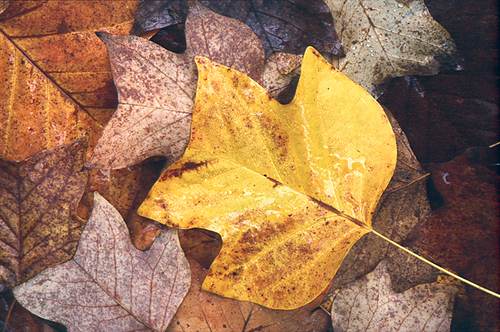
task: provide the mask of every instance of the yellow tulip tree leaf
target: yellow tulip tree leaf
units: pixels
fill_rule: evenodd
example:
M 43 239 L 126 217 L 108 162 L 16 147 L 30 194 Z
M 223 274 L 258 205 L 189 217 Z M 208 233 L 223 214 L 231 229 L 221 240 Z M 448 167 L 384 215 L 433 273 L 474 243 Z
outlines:
M 390 123 L 381 107 L 364 89 L 336 70 L 313 49 L 309 47 L 304 56 L 296 95 L 290 104 L 283 105 L 272 99 L 264 89 L 244 74 L 204 58 L 197 58 L 199 78 L 192 123 L 191 140 L 183 157 L 164 171 L 139 209 L 139 214 L 170 226 L 182 228 L 201 228 L 220 233 L 224 245 L 203 283 L 204 289 L 226 297 L 251 301 L 273 309 L 294 309 L 309 303 L 326 288 L 352 245 L 371 229 L 371 220 L 379 199 L 390 180 L 396 164 L 396 141 Z

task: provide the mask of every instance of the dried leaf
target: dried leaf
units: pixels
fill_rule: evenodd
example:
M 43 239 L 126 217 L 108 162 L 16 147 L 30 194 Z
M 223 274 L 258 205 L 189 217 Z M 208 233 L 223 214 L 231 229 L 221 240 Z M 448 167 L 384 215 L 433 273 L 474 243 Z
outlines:
M 290 332 L 315 332 L 326 331 L 329 323 L 328 317 L 323 311 L 319 310 L 313 312 L 307 309 L 302 309 L 291 311 L 280 311 L 267 309 L 247 302 L 241 302 L 221 297 L 202 291 L 201 285 L 207 271 L 196 262 L 190 261 L 192 273 L 192 285 L 188 294 L 173 319 L 167 331 L 172 332 L 190 332 L 201 331 L 224 332 L 247 332 L 254 331 L 277 332 L 285 331 Z
M 263 1 L 257 0 L 242 1 L 220 0 L 202 0 L 201 2 L 211 9 L 223 15 L 235 18 L 247 24 L 261 38 L 267 57 L 273 52 L 282 52 L 298 54 L 303 54 L 307 46 L 312 46 L 322 53 L 328 56 L 334 55 L 339 56 L 343 55 L 342 47 L 335 31 L 331 14 L 329 9 L 322 0 Z
M 372 214 L 382 193 L 392 176 L 396 162 L 396 142 L 390 124 L 381 107 L 367 92 L 332 67 L 313 49 L 309 48 L 302 63 L 302 74 L 294 101 L 284 106 L 271 99 L 265 90 L 244 74 L 198 57 L 199 80 L 190 143 L 184 156 L 165 171 L 139 209 L 139 214 L 168 225 L 183 228 L 203 228 L 219 233 L 223 241 L 222 249 L 203 284 L 203 288 L 227 297 L 255 302 L 271 308 L 292 309 L 305 305 L 324 291 L 350 248 L 360 237 L 370 231 Z
M 98 118 L 116 105 L 116 98 L 104 46 L 92 32 L 98 29 L 119 33 L 125 33 L 132 26 L 132 17 L 136 4 L 135 0 L 118 2 L 101 0 L 92 2 L 78 1 L 15 1 L 0 16 L 0 73 L 5 79 L 5 87 L 0 92 L 0 156 L 5 159 L 22 160 L 46 148 L 51 148 L 63 144 L 67 144 L 86 134 L 90 135 L 90 145 L 94 145 L 99 126 L 91 117 Z
M 188 263 L 180 248 L 176 232 L 172 231 L 163 232 L 155 242 L 150 250 L 144 252 L 135 249 L 130 241 L 127 228 L 119 213 L 101 196 L 96 193 L 94 207 L 90 218 L 81 237 L 79 247 L 73 259 L 65 263 L 46 270 L 27 282 L 14 289 L 15 297 L 25 308 L 42 317 L 59 322 L 67 326 L 70 332 L 83 330 L 124 331 L 152 329 L 156 331 L 162 331 L 166 328 L 189 289 L 190 279 Z
M 429 165 L 432 175 L 433 184 L 443 200 L 443 205 L 434 211 L 432 217 L 426 222 L 418 226 L 410 235 L 408 243 L 419 253 L 445 267 L 454 270 L 469 280 L 498 292 L 500 277 L 495 271 L 499 271 L 500 254 L 498 244 L 500 229 L 498 222 L 498 204 L 497 195 L 498 175 L 486 167 L 477 157 L 480 151 L 471 150 L 447 163 Z M 476 331 L 494 331 L 500 327 L 500 310 L 497 299 L 476 289 L 467 288 L 468 300 L 458 302 L 458 309 L 472 311 L 472 325 L 468 329 Z
M 352 79 L 368 89 L 373 91 L 377 85 L 392 77 L 407 75 L 432 75 L 437 73 L 441 66 L 447 65 L 458 69 L 456 47 L 448 32 L 432 18 L 423 0 L 404 1 L 392 0 L 325 0 L 330 8 L 335 19 L 335 27 L 346 53 L 345 57 L 338 60 L 338 68 Z
M 186 25 L 188 48 L 185 54 L 181 55 L 167 51 L 153 43 L 133 36 L 124 37 L 100 35 L 107 45 L 111 60 L 113 73 L 118 90 L 120 102 L 117 111 L 107 125 L 91 160 L 91 164 L 100 168 L 121 168 L 135 164 L 149 157 L 157 155 L 165 156 L 170 160 L 175 160 L 182 154 L 188 141 L 196 77 L 193 56 L 199 54 L 209 56 L 217 61 L 230 65 L 259 79 L 263 68 L 264 56 L 260 42 L 250 29 L 238 21 L 218 15 L 199 5 L 194 5 L 190 10 Z
M 380 205 L 374 218 L 373 227 L 379 232 L 399 243 L 403 242 L 414 227 L 426 221 L 430 214 L 430 208 L 427 196 L 426 185 L 426 174 L 413 153 L 404 133 L 390 113 L 386 111 L 396 136 L 398 154 L 396 169 L 385 193 L 381 200 Z M 372 234 L 368 234 L 355 244 L 343 262 L 334 280 L 333 287 L 340 288 L 371 271 L 385 258 L 388 271 L 391 276 L 393 290 L 400 292 L 421 283 L 434 281 L 436 276 L 436 270 L 421 261 L 394 248 L 385 241 Z
M 69 259 L 73 254 L 83 226 L 85 222 L 76 216 L 76 207 L 83 194 L 87 179 L 87 171 L 83 170 L 83 156 L 86 146 L 81 140 L 72 144 L 41 152 L 22 162 L 0 161 L 0 248 L 0 281 L 10 286 L 18 284 L 27 280 L 46 268 Z
M 455 295 L 459 289 L 457 285 L 442 283 L 433 283 L 419 285 L 402 293 L 394 293 L 390 286 L 390 279 L 385 262 L 381 262 L 374 271 L 335 293 L 331 314 L 334 331 L 449 331 L 452 315 L 453 304 Z

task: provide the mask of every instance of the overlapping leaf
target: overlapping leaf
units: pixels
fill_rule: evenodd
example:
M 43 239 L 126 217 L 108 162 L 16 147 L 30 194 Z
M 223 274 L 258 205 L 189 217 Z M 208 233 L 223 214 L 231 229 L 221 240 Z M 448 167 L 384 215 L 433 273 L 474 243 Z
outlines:
M 430 210 L 425 183 L 427 176 L 413 153 L 405 135 L 395 120 L 388 111 L 386 111 L 392 125 L 396 137 L 398 154 L 395 172 L 382 199 L 374 219 L 373 225 L 376 230 L 393 240 L 402 243 L 415 226 L 424 223 L 430 215 Z M 391 277 L 393 289 L 399 292 L 421 283 L 433 281 L 436 276 L 436 270 L 416 259 L 398 250 L 394 250 L 391 245 L 373 234 L 368 234 L 355 244 L 345 259 L 334 280 L 333 287 L 339 288 L 371 271 L 385 258 L 387 269 Z
M 418 285 L 402 293 L 396 293 L 391 290 L 390 279 L 384 260 L 374 271 L 336 292 L 334 296 L 331 316 L 334 331 L 443 331 L 449 331 L 451 321 L 454 298 L 459 289 L 456 285 L 443 283 L 436 283 Z
M 15 288 L 14 293 L 17 299 L 23 306 L 39 316 L 59 322 L 67 326 L 70 331 L 90 330 L 95 331 L 123 331 L 152 329 L 156 331 L 164 331 L 188 291 L 190 282 L 189 265 L 179 245 L 177 234 L 174 230 L 162 233 L 149 250 L 144 252 L 135 249 L 130 241 L 127 228 L 120 215 L 109 203 L 96 193 L 94 209 L 80 240 L 77 252 L 72 260 L 44 271 L 29 281 Z
M 161 155 L 175 161 L 182 153 L 188 141 L 196 77 L 193 57 L 198 54 L 209 56 L 217 61 L 244 71 L 256 79 L 260 79 L 263 67 L 264 55 L 259 40 L 250 29 L 240 22 L 214 13 L 199 5 L 192 5 L 186 24 L 188 48 L 184 55 L 176 54 L 163 49 L 155 44 L 137 37 L 121 37 L 106 35 L 101 35 L 108 47 L 115 81 L 119 95 L 119 107 L 106 127 L 102 137 L 99 141 L 91 161 L 95 166 L 103 168 L 120 168 L 135 164 L 151 156 Z
M 270 98 L 265 90 L 244 74 L 201 58 L 198 62 L 199 81 L 189 147 L 182 158 L 165 171 L 139 209 L 139 214 L 169 225 L 184 228 L 203 228 L 219 233 L 223 241 L 222 249 L 203 284 L 204 289 L 229 297 L 255 302 L 271 308 L 293 309 L 310 302 L 325 289 L 352 245 L 370 230 L 372 217 L 379 199 L 393 173 L 396 162 L 396 143 L 390 124 L 383 110 L 367 92 L 334 69 L 311 47 L 304 56 L 301 76 L 295 98 L 289 105 L 282 105 Z
M 136 1 L 49 1 L 13 1 L 0 16 L 0 72 L 5 79 L 5 86 L 0 92 L 0 155 L 4 158 L 14 160 L 22 160 L 45 148 L 49 148 L 72 142 L 76 138 L 87 134 L 91 135 L 90 144 L 92 145 L 99 129 L 91 116 L 101 119 L 114 107 L 116 99 L 104 47 L 93 33 L 96 29 L 103 29 L 116 33 L 126 33 L 131 27 Z
M 48 267 L 67 260 L 73 255 L 84 223 L 80 218 L 76 217 L 76 207 L 83 193 L 87 179 L 87 171 L 83 170 L 83 158 L 85 145 L 82 141 L 78 141 L 73 144 L 42 152 L 23 162 L 0 161 L 0 281 L 12 286 L 25 281 Z
M 404 1 L 392 0 L 325 0 L 330 8 L 335 19 L 335 27 L 346 53 L 345 57 L 338 59 L 337 67 L 352 79 L 368 89 L 373 91 L 377 85 L 392 77 L 415 74 L 426 75 L 436 74 L 442 65 L 459 68 L 458 63 L 455 44 L 446 30 L 433 19 L 425 5 L 423 0 Z
M 189 292 L 173 319 L 167 331 L 172 332 L 190 332 L 201 331 L 224 332 L 249 332 L 254 331 L 277 332 L 311 332 L 326 331 L 329 323 L 328 316 L 321 310 L 313 311 L 307 308 L 289 311 L 280 311 L 267 309 L 251 303 L 236 301 L 205 292 L 200 288 L 207 271 L 196 262 L 190 261 L 192 273 L 192 284 Z
M 332 18 L 329 9 L 322 0 L 257 1 L 253 0 L 243 1 L 219 0 L 202 0 L 201 3 L 219 14 L 237 19 L 247 25 L 258 35 L 262 42 L 267 56 L 269 56 L 274 52 L 283 52 L 297 54 L 302 54 L 307 46 L 312 46 L 316 48 L 322 53 L 329 55 L 342 55 L 342 49 L 334 29 Z M 139 7 L 136 17 L 134 31 L 139 34 L 155 29 L 159 29 L 177 24 L 183 23 L 187 11 L 186 0 L 176 0 L 172 1 L 143 1 Z

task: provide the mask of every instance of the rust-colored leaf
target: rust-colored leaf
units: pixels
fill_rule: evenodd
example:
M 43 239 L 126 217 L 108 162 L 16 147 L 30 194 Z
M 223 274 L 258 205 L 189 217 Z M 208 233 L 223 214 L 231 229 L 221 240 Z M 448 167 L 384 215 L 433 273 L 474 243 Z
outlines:
M 137 0 L 123 1 L 51 1 L 14 1 L 0 16 L 0 73 L 5 79 L 5 86 L 0 93 L 0 156 L 12 160 L 22 160 L 43 149 L 69 143 L 78 137 L 89 134 L 91 147 L 99 131 L 99 126 L 92 117 L 103 120 L 116 104 L 116 98 L 104 45 L 99 40 L 93 33 L 97 30 L 105 30 L 115 33 L 125 33 L 130 29 Z
M 443 201 L 443 205 L 434 211 L 428 221 L 420 225 L 410 234 L 408 244 L 415 248 L 417 252 L 433 260 L 442 266 L 453 270 L 474 282 L 498 292 L 500 278 L 498 273 L 500 258 L 499 242 L 500 228 L 498 222 L 499 211 L 498 206 L 498 175 L 487 167 L 479 157 L 486 152 L 476 149 L 470 149 L 465 153 L 446 163 L 428 165 L 432 173 L 432 182 Z M 461 311 L 469 311 L 470 322 L 461 321 L 457 323 L 462 325 L 462 329 L 478 331 L 495 331 L 500 327 L 500 308 L 498 304 L 498 299 L 472 288 L 466 287 L 467 298 L 458 302 L 457 309 Z
M 334 331 L 368 331 L 372 332 L 385 331 L 435 331 L 444 332 L 449 331 L 452 315 L 453 304 L 455 295 L 459 290 L 458 286 L 447 282 L 424 284 L 416 286 L 402 293 L 395 293 L 390 286 L 390 276 L 383 260 L 374 271 L 348 285 L 347 287 L 337 291 L 334 296 L 331 315 Z
M 156 331 L 164 331 L 188 291 L 190 282 L 189 265 L 180 247 L 176 231 L 163 232 L 148 251 L 142 251 L 135 249 L 130 241 L 127 228 L 118 211 L 96 192 L 93 212 L 81 237 L 77 252 L 72 260 L 44 271 L 34 278 L 14 289 L 15 297 L 25 308 L 42 317 L 59 322 L 67 326 L 70 331 L 123 331 L 152 329 Z
M 0 274 L 1 282 L 12 286 L 25 281 L 48 267 L 67 260 L 73 255 L 85 221 L 76 216 L 76 207 L 83 193 L 87 179 L 87 171 L 83 170 L 83 158 L 85 145 L 82 141 L 78 141 L 73 144 L 42 152 L 22 162 L 0 161 Z
M 328 316 L 321 310 L 312 311 L 306 308 L 290 311 L 283 311 L 267 309 L 251 303 L 232 300 L 208 293 L 201 289 L 201 284 L 208 271 L 191 259 L 190 264 L 192 272 L 192 284 L 189 292 L 173 319 L 167 330 L 169 332 L 194 332 L 201 331 L 224 332 L 249 332 L 253 331 L 278 332 L 313 332 L 326 331 L 329 323 Z
M 100 168 L 121 168 L 135 164 L 149 157 L 158 155 L 167 157 L 171 161 L 179 158 L 188 143 L 192 108 L 196 82 L 196 75 L 193 57 L 197 55 L 204 55 L 245 72 L 259 81 L 263 70 L 264 54 L 258 38 L 250 29 L 240 22 L 214 13 L 195 3 L 190 9 L 186 25 L 188 47 L 185 54 L 181 55 L 168 51 L 153 43 L 137 37 L 121 37 L 102 34 L 101 37 L 106 43 L 111 60 L 113 73 L 119 96 L 118 110 L 107 125 L 91 160 L 91 164 Z

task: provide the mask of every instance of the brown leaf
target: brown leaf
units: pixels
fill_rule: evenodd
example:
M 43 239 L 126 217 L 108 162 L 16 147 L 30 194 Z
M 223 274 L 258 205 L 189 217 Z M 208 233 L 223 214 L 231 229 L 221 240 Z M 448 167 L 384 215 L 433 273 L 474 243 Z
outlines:
M 433 212 L 432 217 L 426 222 L 418 226 L 410 235 L 408 243 L 420 253 L 444 267 L 455 271 L 469 280 L 498 292 L 499 274 L 494 272 L 499 270 L 500 253 L 498 242 L 500 231 L 498 223 L 498 209 L 497 192 L 498 176 L 476 159 L 479 151 L 470 150 L 465 154 L 445 163 L 430 165 L 433 183 L 443 200 L 443 206 Z M 500 327 L 500 310 L 497 299 L 487 294 L 471 288 L 467 288 L 468 301 L 459 302 L 459 310 L 472 311 L 472 321 L 469 329 L 477 331 L 494 331 Z
M 332 322 L 334 331 L 449 331 L 452 315 L 453 304 L 455 295 L 459 289 L 457 285 L 436 282 L 434 283 L 418 285 L 402 293 L 394 293 L 390 286 L 390 277 L 385 262 L 381 262 L 374 271 L 339 290 L 335 292 L 332 308 Z
M 402 242 L 408 235 L 414 226 L 426 220 L 430 214 L 430 210 L 425 183 L 425 173 L 412 151 L 404 133 L 390 113 L 386 110 L 396 136 L 398 155 L 395 173 L 382 199 L 374 219 L 373 227 L 379 232 L 397 242 Z M 336 288 L 342 287 L 374 269 L 380 261 L 387 257 L 387 265 L 392 281 L 392 286 L 396 291 L 401 291 L 423 282 L 429 282 L 435 279 L 436 275 L 434 269 L 416 259 L 396 249 L 385 241 L 372 234 L 367 234 L 351 249 L 337 273 L 332 286 Z
M 11 287 L 27 280 L 46 268 L 69 259 L 73 254 L 83 226 L 85 221 L 75 216 L 77 205 L 83 193 L 87 179 L 87 171 L 83 170 L 83 157 L 86 146 L 81 140 L 77 142 L 51 150 L 41 152 L 27 160 L 20 162 L 0 161 L 0 248 L 0 280 Z
M 208 331 L 217 332 L 248 332 L 252 331 L 279 332 L 283 331 L 292 332 L 301 332 L 326 331 L 329 323 L 328 317 L 322 310 L 312 311 L 305 309 L 301 309 L 289 311 L 270 310 L 248 302 L 241 302 L 215 295 L 201 290 L 201 284 L 208 271 L 194 261 L 190 261 L 192 273 L 192 286 L 184 301 L 174 317 L 167 331 L 172 332 Z
M 77 252 L 72 260 L 52 268 L 48 269 L 29 281 L 15 288 L 14 293 L 16 298 L 25 308 L 42 317 L 60 322 L 68 327 L 69 331 L 91 330 L 116 331 L 143 330 L 150 328 L 156 331 L 163 331 L 169 323 L 187 292 L 190 284 L 189 265 L 179 245 L 176 231 L 163 232 L 148 251 L 143 252 L 135 249 L 130 241 L 127 228 L 118 211 L 96 192 L 93 212 L 82 235 Z
M 170 52 L 149 41 L 133 36 L 121 37 L 104 34 L 100 36 L 107 44 L 120 101 L 117 112 L 113 115 L 95 149 L 91 164 L 100 168 L 121 168 L 135 164 L 149 157 L 157 155 L 165 156 L 171 161 L 176 159 L 182 154 L 189 139 L 192 106 L 196 83 L 196 77 L 193 56 L 198 55 L 206 55 L 217 61 L 248 73 L 259 81 L 263 69 L 264 55 L 259 39 L 249 28 L 239 21 L 218 15 L 199 5 L 194 5 L 191 9 L 186 24 L 188 47 L 186 53 L 181 55 Z
M 104 46 L 93 33 L 96 29 L 105 30 L 115 33 L 125 33 L 130 29 L 136 1 L 54 1 L 14 1 L 0 16 L 0 73 L 5 79 L 5 87 L 0 92 L 0 157 L 12 160 L 22 160 L 43 149 L 69 143 L 86 134 L 90 135 L 89 143 L 92 147 L 100 126 L 91 118 L 103 118 L 116 104 L 116 97 L 109 70 L 109 65 Z
M 335 55 L 343 55 L 342 49 L 333 26 L 332 16 L 328 8 L 322 0 L 261 1 L 257 0 L 242 1 L 220 0 L 201 0 L 202 4 L 222 15 L 237 19 L 247 25 L 258 35 L 262 42 L 267 56 L 275 52 L 283 52 L 297 54 L 303 54 L 307 46 L 312 46 L 328 56 Z M 157 1 L 144 1 L 138 9 L 135 22 L 135 31 L 139 33 L 183 23 L 183 18 L 187 15 L 185 0 L 176 0 L 163 2 Z

